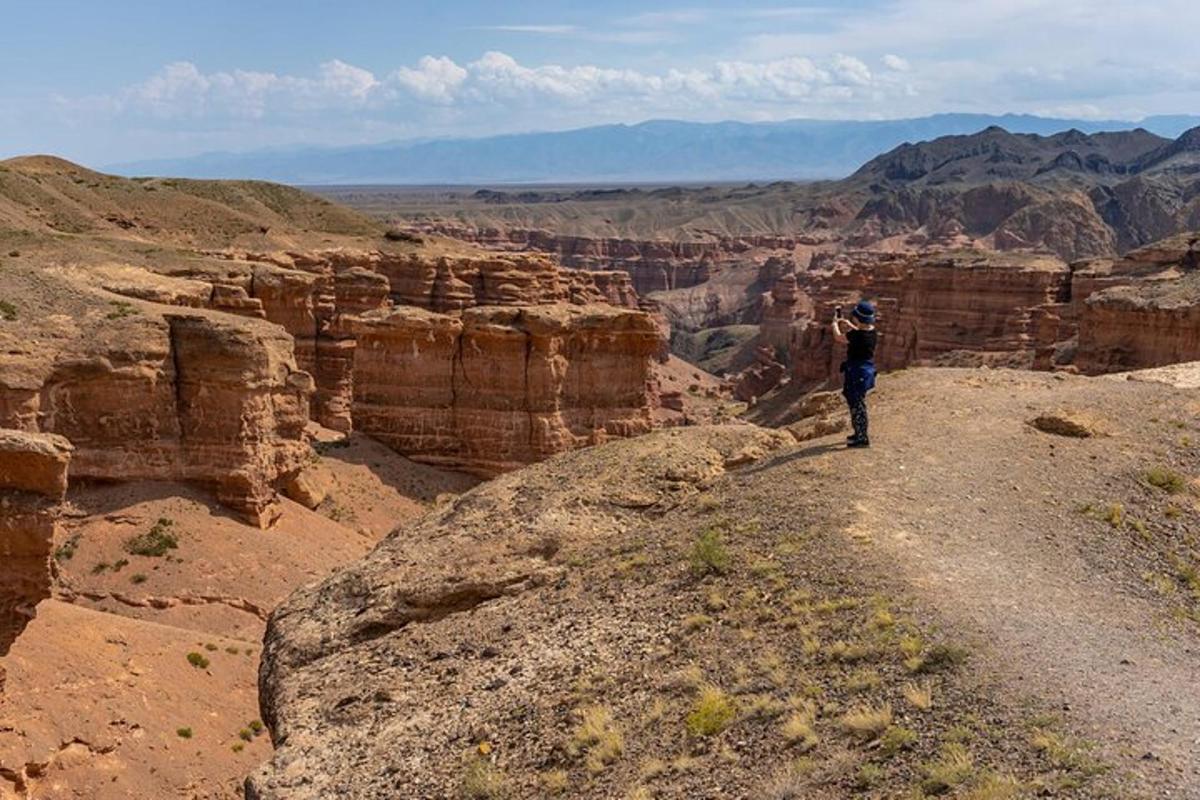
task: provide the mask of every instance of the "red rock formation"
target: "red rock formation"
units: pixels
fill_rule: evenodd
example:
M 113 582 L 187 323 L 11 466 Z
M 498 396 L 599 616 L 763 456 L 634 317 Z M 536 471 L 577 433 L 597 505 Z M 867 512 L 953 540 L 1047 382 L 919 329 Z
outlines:
M 440 314 L 409 306 L 367 313 L 349 322 L 358 342 L 355 360 L 353 413 L 356 427 L 413 459 L 490 476 L 585 444 L 647 432 L 652 427 L 651 363 L 660 346 L 660 331 L 646 313 L 604 305 L 555 305 L 522 307 L 479 307 L 464 310 L 460 315 Z
M 28 433 L 9 429 L 0 429 L 0 656 L 4 655 L 33 615 L 34 606 L 50 594 L 51 577 L 49 557 L 57 525 L 57 506 L 64 496 L 67 483 L 67 471 L 72 449 L 70 443 L 60 436 Z M 0 695 L 4 686 L 4 672 L 0 667 Z
M 1070 297 L 1071 273 L 1067 265 L 1052 256 L 1029 254 L 1001 254 L 974 251 L 914 256 L 895 254 L 850 256 L 831 270 L 801 274 L 801 284 L 813 298 L 816 318 L 797 336 L 791 352 L 795 378 L 805 384 L 816 384 L 835 376 L 843 352 L 833 341 L 828 325 L 835 305 L 848 305 L 863 296 L 873 299 L 880 309 L 880 342 L 875 361 L 884 371 L 919 363 L 961 359 L 977 353 L 982 361 L 1031 366 L 1043 334 L 1042 309 Z
M 756 363 L 739 374 L 734 385 L 734 398 L 749 403 L 777 386 L 787 373 L 787 367 L 774 358 L 774 348 L 762 346 L 758 349 Z
M 276 482 L 300 467 L 310 452 L 304 433 L 313 380 L 295 364 L 291 337 L 275 325 L 202 312 L 170 313 L 160 317 L 141 313 L 78 330 L 76 340 L 63 343 L 58 350 L 13 357 L 0 373 L 0 425 L 65 436 L 75 447 L 73 475 L 109 480 L 136 479 L 193 481 L 210 487 L 223 502 L 260 525 L 273 519 Z

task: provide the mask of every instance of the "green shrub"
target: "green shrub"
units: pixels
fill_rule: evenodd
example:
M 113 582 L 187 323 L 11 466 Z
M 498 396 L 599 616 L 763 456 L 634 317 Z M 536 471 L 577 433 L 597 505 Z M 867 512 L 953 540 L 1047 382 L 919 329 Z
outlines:
M 148 532 L 131 537 L 124 542 L 124 549 L 131 554 L 149 557 L 163 557 L 169 550 L 178 548 L 177 537 L 170 530 L 174 524 L 172 520 L 165 518 L 160 518 Z
M 193 735 L 193 730 L 189 727 L 181 727 L 177 728 L 176 732 L 179 737 L 185 739 L 191 739 Z
M 1180 493 L 1185 487 L 1186 481 L 1183 476 L 1171 469 L 1162 466 L 1149 469 L 1143 475 L 1145 482 L 1154 487 L 1172 494 Z
M 722 539 L 721 532 L 714 527 L 702 532 L 693 545 L 690 556 L 690 564 L 693 574 L 700 577 L 710 574 L 722 574 L 727 571 L 729 564 L 729 556 Z
M 0 321 L 15 321 L 18 316 L 17 308 L 10 302 L 4 300 L 0 300 Z
M 693 736 L 704 737 L 718 734 L 731 724 L 736 714 L 736 708 L 732 699 L 718 687 L 708 686 L 701 689 L 692 710 L 688 715 L 685 722 L 688 733 Z
M 80 534 L 74 534 L 61 544 L 54 552 L 54 559 L 59 562 L 67 561 L 72 559 L 77 549 L 80 538 Z
M 186 657 L 189 664 L 199 669 L 206 669 L 210 664 L 210 660 L 200 653 L 192 651 L 188 653 Z

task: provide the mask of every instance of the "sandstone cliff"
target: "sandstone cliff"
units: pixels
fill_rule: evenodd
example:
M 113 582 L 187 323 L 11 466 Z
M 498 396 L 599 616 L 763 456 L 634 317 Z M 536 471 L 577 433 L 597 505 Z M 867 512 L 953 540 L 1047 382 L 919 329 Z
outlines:
M 653 360 L 661 346 L 661 334 L 649 314 L 607 305 L 538 305 L 525 307 L 475 307 L 456 315 L 438 314 L 410 306 L 361 315 L 348 323 L 357 340 L 353 412 L 356 427 L 413 459 L 490 476 L 586 444 L 647 432 L 653 425 Z
M 269 323 L 195 310 L 175 311 L 158 306 L 111 301 L 68 280 L 37 272 L 9 270 L 2 281 L 9 296 L 21 299 L 20 314 L 31 318 L 0 321 L 0 339 L 8 355 L 0 369 L 0 426 L 65 436 L 75 448 L 73 476 L 109 480 L 146 479 L 193 481 L 211 487 L 222 501 L 252 520 L 266 525 L 272 517 L 276 482 L 302 465 L 310 450 L 304 436 L 313 379 L 294 362 L 291 336 Z
M 67 489 L 67 471 L 72 449 L 70 443 L 58 435 L 36 434 L 0 428 L 0 658 L 4 655 L 33 615 L 35 606 L 50 594 L 51 578 L 50 555 L 58 525 L 57 511 Z M 0 666 L 0 695 L 4 692 L 5 674 Z

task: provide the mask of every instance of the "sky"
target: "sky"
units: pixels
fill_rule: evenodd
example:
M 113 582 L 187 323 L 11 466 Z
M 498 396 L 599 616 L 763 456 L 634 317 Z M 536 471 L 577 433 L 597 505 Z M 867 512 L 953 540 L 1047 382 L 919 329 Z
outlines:
M 1200 3 L 1190 0 L 901 0 L 689 2 L 444 0 L 420 3 L 346 0 L 0 0 L 0 157 L 45 151 L 97 166 L 138 159 L 301 146 L 341 146 L 432 137 L 469 137 L 659 119 L 767 121 L 793 118 L 876 119 L 959 111 L 1134 120 L 1153 114 L 1200 113 Z

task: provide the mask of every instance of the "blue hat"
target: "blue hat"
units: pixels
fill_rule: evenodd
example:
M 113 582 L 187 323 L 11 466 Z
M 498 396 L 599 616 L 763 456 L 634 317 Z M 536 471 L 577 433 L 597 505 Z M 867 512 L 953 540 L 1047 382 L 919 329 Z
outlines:
M 866 300 L 861 300 L 854 308 L 851 313 L 858 320 L 866 324 L 874 324 L 876 315 L 876 309 L 874 305 Z

